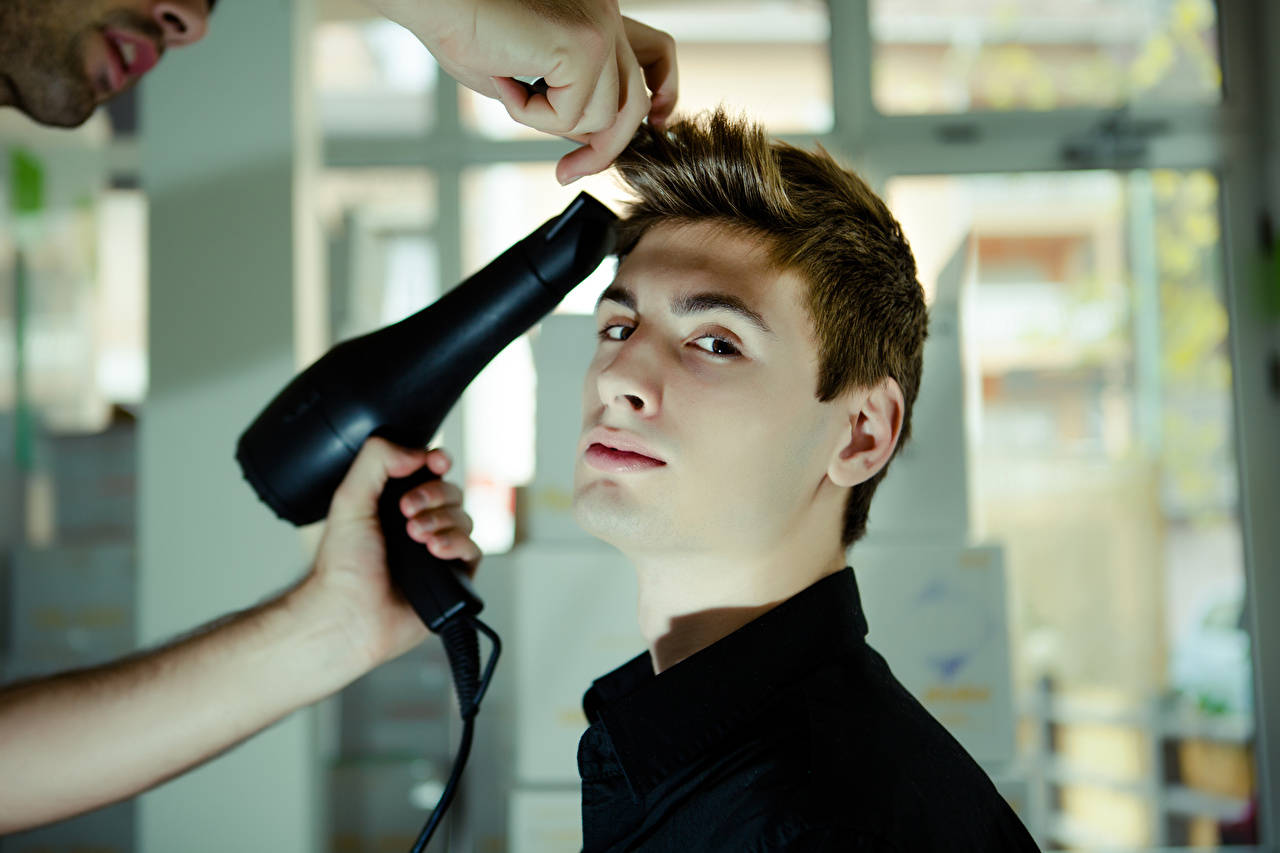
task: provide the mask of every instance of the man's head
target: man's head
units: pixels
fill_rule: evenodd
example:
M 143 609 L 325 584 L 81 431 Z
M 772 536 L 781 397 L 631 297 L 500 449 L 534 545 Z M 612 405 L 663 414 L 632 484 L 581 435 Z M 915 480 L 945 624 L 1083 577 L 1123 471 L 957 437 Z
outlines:
M 213 0 L 0 0 L 0 105 L 13 105 L 41 124 L 70 127 L 84 123 L 98 105 L 127 88 L 154 66 L 166 49 L 192 44 L 204 36 Z
M 759 127 L 716 113 L 678 122 L 662 133 L 644 125 L 616 165 L 636 197 L 621 227 L 618 274 L 599 302 L 596 317 L 601 338 L 584 384 L 583 430 L 575 474 L 574 515 L 585 529 L 624 550 L 718 553 L 779 546 L 793 530 L 820 531 L 833 547 L 847 547 L 864 534 L 870 500 L 897 447 L 909 437 L 911 409 L 919 388 L 927 315 L 912 255 L 896 220 L 860 178 L 837 165 L 823 150 L 813 154 L 767 138 Z M 609 451 L 633 449 L 665 464 Z

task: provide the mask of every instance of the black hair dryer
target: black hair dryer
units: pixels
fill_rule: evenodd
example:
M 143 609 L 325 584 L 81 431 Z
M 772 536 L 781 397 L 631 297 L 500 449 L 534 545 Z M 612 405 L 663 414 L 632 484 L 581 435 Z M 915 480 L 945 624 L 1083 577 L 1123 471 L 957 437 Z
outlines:
M 583 192 L 564 210 L 424 310 L 396 324 L 337 345 L 288 384 L 263 411 L 239 439 L 236 457 L 255 492 L 283 519 L 300 526 L 325 518 L 332 496 L 365 440 L 374 433 L 409 448 L 425 446 L 469 383 L 508 344 L 548 313 L 614 249 L 616 217 L 608 208 Z M 461 561 L 441 561 L 408 536 L 397 502 L 406 491 L 437 476 L 424 466 L 412 476 L 388 482 L 380 499 L 379 509 L 391 578 L 427 626 L 445 640 L 466 726 L 454 773 L 414 849 L 422 850 L 448 804 L 470 745 L 471 723 L 497 660 L 498 637 L 475 617 L 483 606 L 464 573 Z M 484 631 L 495 645 L 483 679 L 479 677 L 476 629 Z

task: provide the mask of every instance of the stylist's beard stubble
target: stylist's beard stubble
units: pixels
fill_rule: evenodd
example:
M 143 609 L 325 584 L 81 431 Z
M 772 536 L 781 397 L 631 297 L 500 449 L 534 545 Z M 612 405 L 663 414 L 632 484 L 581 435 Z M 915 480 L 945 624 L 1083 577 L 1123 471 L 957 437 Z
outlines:
M 89 38 L 98 38 L 103 27 L 120 26 L 160 38 L 157 24 L 133 10 L 116 10 L 94 20 L 86 16 L 84 0 L 0 0 L 0 76 L 16 107 L 42 124 L 64 127 L 74 127 L 84 123 L 98 106 L 98 94 L 85 66 L 85 48 Z

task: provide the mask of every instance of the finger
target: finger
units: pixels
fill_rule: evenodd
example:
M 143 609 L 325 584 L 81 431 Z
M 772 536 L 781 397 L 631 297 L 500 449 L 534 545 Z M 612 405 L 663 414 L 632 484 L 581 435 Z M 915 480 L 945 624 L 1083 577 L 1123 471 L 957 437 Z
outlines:
M 630 58 L 625 67 L 625 102 L 613 126 L 605 131 L 590 135 L 588 144 L 564 156 L 557 164 L 556 173 L 558 180 L 563 186 L 584 175 L 598 173 L 609 166 L 630 141 L 641 121 L 649 110 L 650 102 L 644 87 L 642 71 L 628 47 L 619 50 L 619 54 Z
M 434 480 L 415 487 L 403 495 L 400 502 L 400 508 L 403 515 L 412 516 L 422 511 L 444 506 L 460 506 L 463 502 L 463 493 L 460 487 L 452 483 L 440 480 Z
M 492 77 L 491 80 L 500 100 L 513 120 L 540 131 L 555 134 L 571 133 L 583 117 L 595 89 L 592 83 L 598 79 L 608 57 L 602 47 L 596 50 L 585 48 L 541 77 L 548 88 L 545 93 L 535 92 L 524 84 L 510 77 Z
M 495 78 L 486 73 L 468 68 L 448 61 L 442 57 L 436 57 L 441 69 L 459 83 L 485 97 L 493 99 L 499 99 L 499 94 L 494 82 Z M 506 78 L 500 78 L 510 80 L 510 82 L 519 82 Z
M 511 118 L 519 123 L 543 132 L 557 134 L 569 132 L 576 121 L 576 115 L 572 118 L 558 115 L 545 94 L 530 92 L 521 83 L 510 78 L 494 77 L 492 79 L 499 97 Z
M 542 77 L 548 89 L 545 98 L 557 119 L 554 126 L 536 128 L 560 135 L 578 132 L 590 132 L 610 126 L 619 106 L 617 73 L 615 68 L 617 46 L 622 29 L 621 17 L 615 6 L 610 20 L 595 27 L 575 30 L 573 49 Z
M 588 134 L 603 131 L 612 126 L 622 105 L 620 96 L 618 63 L 616 57 L 609 56 L 595 84 L 593 94 L 577 124 L 571 129 L 570 134 Z M 553 107 L 556 101 L 554 89 L 550 93 Z
M 546 123 L 548 114 L 554 114 L 544 94 L 533 92 L 521 82 L 509 77 L 494 76 L 490 78 L 499 99 L 513 120 L 536 128 L 535 122 Z
M 651 105 L 649 115 L 649 122 L 660 129 L 673 112 L 678 98 L 678 69 L 675 40 L 667 33 L 623 16 L 626 35 L 637 60 L 642 67 L 646 84 L 651 93 Z
M 417 513 L 407 523 L 406 529 L 410 537 L 424 543 L 430 535 L 456 529 L 469 536 L 474 528 L 474 523 L 469 514 L 459 507 L 442 507 Z
M 431 534 L 427 537 L 426 545 L 430 553 L 441 559 L 461 559 L 470 563 L 478 563 L 481 556 L 481 551 L 468 535 L 457 529 L 452 529 Z
M 444 475 L 449 471 L 452 465 L 452 460 L 448 453 L 442 448 L 434 448 L 428 451 L 427 462 L 429 468 L 435 473 L 439 475 Z
M 375 435 L 366 440 L 341 483 L 335 491 L 328 516 L 329 520 L 363 519 L 376 515 L 378 499 L 388 479 L 408 476 L 427 463 L 427 450 L 403 448 Z

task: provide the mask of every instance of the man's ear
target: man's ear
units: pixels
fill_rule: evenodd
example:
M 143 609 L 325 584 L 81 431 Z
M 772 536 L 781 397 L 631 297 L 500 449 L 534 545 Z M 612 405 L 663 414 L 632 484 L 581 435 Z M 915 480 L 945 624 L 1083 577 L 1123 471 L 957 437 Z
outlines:
M 859 389 L 848 393 L 843 399 L 843 413 L 846 419 L 842 442 L 830 462 L 827 475 L 834 484 L 841 487 L 850 487 L 870 479 L 887 464 L 893 453 L 900 435 L 905 413 L 905 397 L 898 383 L 892 377 L 886 377 L 869 389 Z

